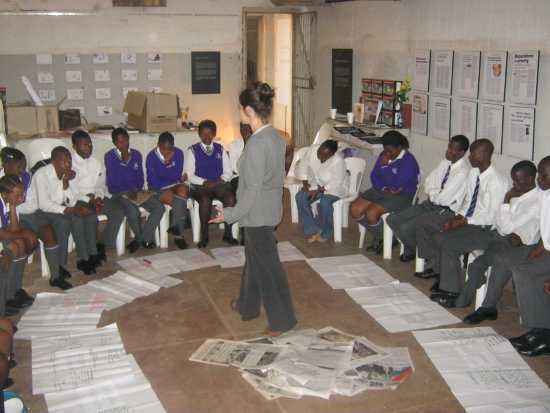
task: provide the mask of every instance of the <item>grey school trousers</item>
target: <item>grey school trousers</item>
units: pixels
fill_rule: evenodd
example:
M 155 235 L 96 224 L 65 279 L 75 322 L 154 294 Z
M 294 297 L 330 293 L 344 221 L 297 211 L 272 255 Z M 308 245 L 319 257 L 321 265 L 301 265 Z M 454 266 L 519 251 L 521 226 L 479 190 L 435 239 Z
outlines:
M 285 331 L 293 328 L 296 322 L 287 276 L 280 261 L 273 227 L 269 226 L 261 227 L 245 227 L 245 251 L 246 261 L 241 282 L 240 295 L 238 301 L 238 307 L 243 320 L 244 321 L 259 317 L 261 304 L 263 303 L 270 329 L 274 331 Z
M 393 232 L 395 237 L 404 244 L 404 255 L 415 255 L 417 246 L 416 233 L 418 227 L 427 223 L 438 222 L 442 220 L 445 222 L 452 213 L 449 209 L 434 204 L 429 201 L 426 201 L 420 204 L 414 205 L 402 211 L 391 213 L 386 220 Z
M 139 242 L 154 242 L 155 238 L 155 230 L 158 226 L 165 210 L 164 206 L 155 194 L 148 199 L 141 206 L 150 213 L 143 226 L 141 223 L 141 215 L 138 207 L 120 194 L 115 194 L 109 199 L 105 198 L 104 205 L 104 212 L 108 217 L 108 223 L 103 235 L 105 245 L 111 248 L 115 247 L 117 234 L 124 217 L 126 217 L 128 225 L 134 234 L 134 238 Z
M 543 256 L 533 260 L 524 260 L 522 263 L 512 266 L 512 271 L 518 304 L 523 323 L 529 328 L 537 328 L 550 329 L 550 295 L 545 292 L 543 288 L 545 281 L 550 279 L 550 252 L 546 251 Z

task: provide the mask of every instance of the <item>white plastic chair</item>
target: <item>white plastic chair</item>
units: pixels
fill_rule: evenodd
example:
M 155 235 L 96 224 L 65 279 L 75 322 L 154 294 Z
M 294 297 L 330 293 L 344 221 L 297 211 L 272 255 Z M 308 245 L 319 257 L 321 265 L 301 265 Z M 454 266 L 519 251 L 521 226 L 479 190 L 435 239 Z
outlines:
M 298 223 L 298 209 L 295 197 L 302 185 L 302 181 L 298 175 L 298 168 L 299 164 L 304 158 L 310 147 L 304 147 L 295 151 L 294 154 L 293 159 L 286 178 L 285 177 L 284 187 L 289 191 L 291 211 L 291 223 Z
M 58 146 L 62 146 L 66 147 L 65 143 L 61 139 L 47 138 L 38 138 L 32 140 L 32 144 L 28 156 L 27 163 L 29 168 L 31 168 L 38 162 L 42 160 L 47 159 L 51 157 L 51 152 L 54 148 Z
M 199 209 L 199 205 L 197 201 L 189 199 L 190 204 L 188 204 L 188 208 L 190 212 L 191 218 L 193 237 L 193 243 L 199 243 L 201 239 L 200 233 L 201 227 Z M 232 235 L 235 239 L 239 240 L 239 230 L 238 221 L 232 225 Z M 215 198 L 212 203 L 213 206 L 223 208 L 223 203 Z M 219 228 L 222 229 L 224 228 L 224 223 L 220 223 Z
M 393 232 L 391 228 L 387 223 L 387 219 L 390 213 L 386 213 L 381 216 L 383 223 L 383 259 L 389 260 L 392 258 Z M 359 248 L 362 248 L 364 244 L 364 240 L 366 236 L 366 228 L 358 222 L 359 234 Z M 420 172 L 418 176 L 418 184 L 417 189 L 413 198 L 413 205 L 417 203 L 419 199 L 419 195 L 421 192 L 422 182 L 421 184 L 422 173 Z M 399 240 L 400 244 L 400 254 L 404 254 L 404 246 Z
M 345 158 L 346 168 L 349 173 L 349 186 L 346 196 L 333 203 L 333 224 L 334 242 L 342 242 L 342 228 L 347 228 L 349 225 L 349 212 L 350 204 L 357 198 L 366 166 L 366 162 L 364 159 L 355 157 Z M 314 212 L 319 201 L 315 201 L 312 205 Z
M 332 125 L 328 123 L 324 123 L 317 132 L 315 137 L 313 141 L 313 144 L 320 144 L 327 140 L 331 137 L 332 133 L 333 127 Z
M 487 289 L 487 285 L 491 272 L 491 267 L 489 267 L 486 272 L 486 282 L 477 289 L 474 310 L 477 310 L 481 305 L 486 295 Z M 474 250 L 468 254 L 468 260 L 467 264 L 468 266 L 478 257 L 484 254 L 484 250 Z M 466 282 L 468 279 L 468 272 L 466 269 Z

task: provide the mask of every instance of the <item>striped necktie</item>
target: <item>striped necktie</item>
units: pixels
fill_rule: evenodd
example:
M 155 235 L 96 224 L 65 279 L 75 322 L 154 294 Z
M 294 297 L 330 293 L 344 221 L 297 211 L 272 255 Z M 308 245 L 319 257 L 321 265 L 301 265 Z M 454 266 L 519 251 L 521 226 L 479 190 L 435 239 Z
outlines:
M 467 211 L 465 217 L 468 218 L 472 216 L 475 210 L 477 201 L 480 183 L 480 179 L 478 175 L 476 182 L 476 185 L 474 191 L 472 195 L 471 201 Z
M 441 187 L 440 190 L 441 192 L 444 188 L 446 183 L 447 183 L 450 173 L 451 167 L 451 163 L 448 167 L 446 172 L 441 183 Z
M 207 145 L 206 148 L 206 153 L 209 157 L 213 152 L 213 150 L 212 145 Z

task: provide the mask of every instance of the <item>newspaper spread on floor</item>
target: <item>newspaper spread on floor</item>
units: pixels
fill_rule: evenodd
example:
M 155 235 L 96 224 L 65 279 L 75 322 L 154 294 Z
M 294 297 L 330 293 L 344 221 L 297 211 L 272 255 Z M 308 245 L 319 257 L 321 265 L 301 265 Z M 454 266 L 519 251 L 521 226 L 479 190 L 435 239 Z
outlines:
M 550 412 L 550 389 L 527 364 L 506 338 L 499 335 L 490 327 L 478 327 L 459 329 L 444 329 L 413 332 L 414 335 L 446 382 L 457 399 L 469 413 L 512 412 Z
M 223 268 L 232 268 L 245 266 L 245 254 L 243 246 L 235 246 L 233 247 L 227 247 L 215 248 L 210 250 L 211 254 L 215 257 L 216 263 Z M 277 243 L 280 260 L 281 262 L 285 262 L 306 260 L 306 258 L 301 251 L 296 248 L 293 244 L 287 241 Z
M 348 334 L 329 326 L 320 330 L 308 329 L 289 332 L 275 338 L 266 337 L 245 341 L 233 341 L 221 339 L 208 339 L 192 354 L 189 360 L 212 365 L 239 368 L 243 379 L 268 400 L 284 397 L 297 399 L 307 395 L 327 399 L 333 394 L 352 396 L 367 390 L 389 389 L 393 390 L 412 375 L 414 367 L 407 348 L 384 348 L 373 343 L 366 338 Z

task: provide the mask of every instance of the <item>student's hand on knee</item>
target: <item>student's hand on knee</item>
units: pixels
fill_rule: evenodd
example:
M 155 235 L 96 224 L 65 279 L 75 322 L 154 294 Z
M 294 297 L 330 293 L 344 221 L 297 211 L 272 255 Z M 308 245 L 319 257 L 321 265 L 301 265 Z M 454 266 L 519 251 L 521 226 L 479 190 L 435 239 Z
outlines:
M 172 205 L 174 194 L 171 189 L 170 189 L 162 192 L 159 197 L 160 202 L 166 205 Z
M 181 185 L 176 186 L 175 191 L 176 195 L 183 198 L 188 198 L 189 196 L 189 188 L 188 186 L 184 184 L 179 184 Z

